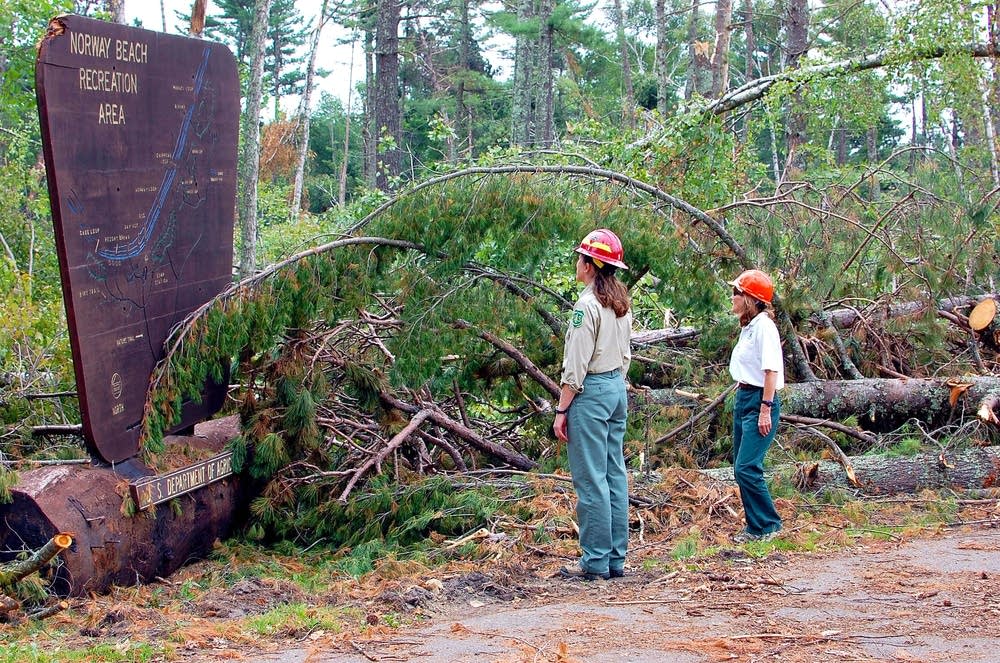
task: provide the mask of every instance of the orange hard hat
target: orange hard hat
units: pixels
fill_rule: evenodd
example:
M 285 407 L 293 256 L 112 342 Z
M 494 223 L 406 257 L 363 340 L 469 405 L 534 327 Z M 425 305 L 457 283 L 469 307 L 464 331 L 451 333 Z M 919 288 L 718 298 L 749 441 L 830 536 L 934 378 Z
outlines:
M 622 269 L 629 269 L 623 261 L 623 247 L 619 238 L 611 231 L 607 229 L 598 229 L 590 232 L 581 242 L 576 251 L 593 259 L 599 269 L 606 263 Z
M 743 271 L 734 281 L 728 283 L 740 291 L 766 303 L 771 303 L 774 292 L 774 286 L 770 277 L 762 271 L 755 269 Z

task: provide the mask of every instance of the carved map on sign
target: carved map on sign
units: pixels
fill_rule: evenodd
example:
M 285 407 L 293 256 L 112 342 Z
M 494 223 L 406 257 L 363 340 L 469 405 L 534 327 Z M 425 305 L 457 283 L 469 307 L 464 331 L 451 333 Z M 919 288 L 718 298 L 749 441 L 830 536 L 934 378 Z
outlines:
M 231 283 L 239 102 L 239 87 L 235 59 L 223 45 L 73 16 L 54 18 L 40 47 L 36 67 L 36 85 L 49 190 L 85 438 L 92 450 L 110 463 L 136 455 L 147 387 L 154 364 L 164 356 L 163 343 L 171 328 L 195 308 L 213 297 Z M 215 413 L 224 399 L 225 385 L 207 385 L 201 403 L 185 403 L 180 429 Z

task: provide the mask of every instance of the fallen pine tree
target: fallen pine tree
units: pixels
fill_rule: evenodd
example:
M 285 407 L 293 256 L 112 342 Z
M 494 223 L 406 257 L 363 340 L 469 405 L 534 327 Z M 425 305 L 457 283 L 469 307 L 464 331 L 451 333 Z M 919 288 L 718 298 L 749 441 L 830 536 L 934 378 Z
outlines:
M 989 376 L 969 376 L 956 378 L 918 379 L 895 379 L 823 380 L 799 383 L 787 383 L 780 393 L 782 414 L 799 415 L 822 420 L 842 421 L 855 418 L 861 428 L 871 431 L 884 432 L 895 430 L 908 421 L 916 420 L 933 425 L 939 425 L 970 414 L 987 423 L 1000 425 L 1000 378 Z M 673 390 L 657 390 L 649 392 L 648 397 L 653 402 L 672 404 L 677 400 Z
M 788 475 L 800 491 L 816 491 L 830 488 L 856 490 L 866 494 L 886 494 L 913 493 L 925 489 L 1000 489 L 1000 446 L 979 448 L 967 448 L 931 453 L 920 453 L 908 456 L 884 455 L 865 455 L 848 457 L 848 467 L 853 468 L 854 482 L 845 466 L 835 461 L 810 461 L 791 466 L 781 466 L 772 469 L 771 474 Z M 721 481 L 734 482 L 732 468 L 702 470 L 702 473 Z

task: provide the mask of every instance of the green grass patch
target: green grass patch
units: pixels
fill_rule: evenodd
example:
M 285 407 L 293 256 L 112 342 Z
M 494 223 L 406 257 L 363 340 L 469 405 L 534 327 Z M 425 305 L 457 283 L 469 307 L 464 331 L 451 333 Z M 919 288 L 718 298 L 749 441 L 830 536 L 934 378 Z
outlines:
M 51 643 L 41 644 L 37 642 L 29 643 L 17 643 L 0 645 L 0 663 L 70 663 L 74 662 L 99 663 L 143 663 L 154 660 L 163 660 L 165 653 L 165 649 L 147 644 L 125 640 L 116 643 L 100 644 L 91 647 L 79 649 L 64 649 Z
M 307 605 L 299 603 L 279 606 L 261 615 L 250 618 L 245 622 L 245 630 L 264 637 L 302 637 L 309 633 L 319 630 L 331 633 L 337 633 L 343 628 L 344 616 L 341 610 Z

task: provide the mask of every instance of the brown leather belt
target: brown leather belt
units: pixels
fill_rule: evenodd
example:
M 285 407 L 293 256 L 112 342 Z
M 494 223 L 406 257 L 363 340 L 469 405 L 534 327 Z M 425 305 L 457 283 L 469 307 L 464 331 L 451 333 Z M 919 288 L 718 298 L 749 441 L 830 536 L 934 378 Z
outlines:
M 741 390 L 761 390 L 764 388 L 762 387 L 746 383 L 738 382 L 736 387 Z

